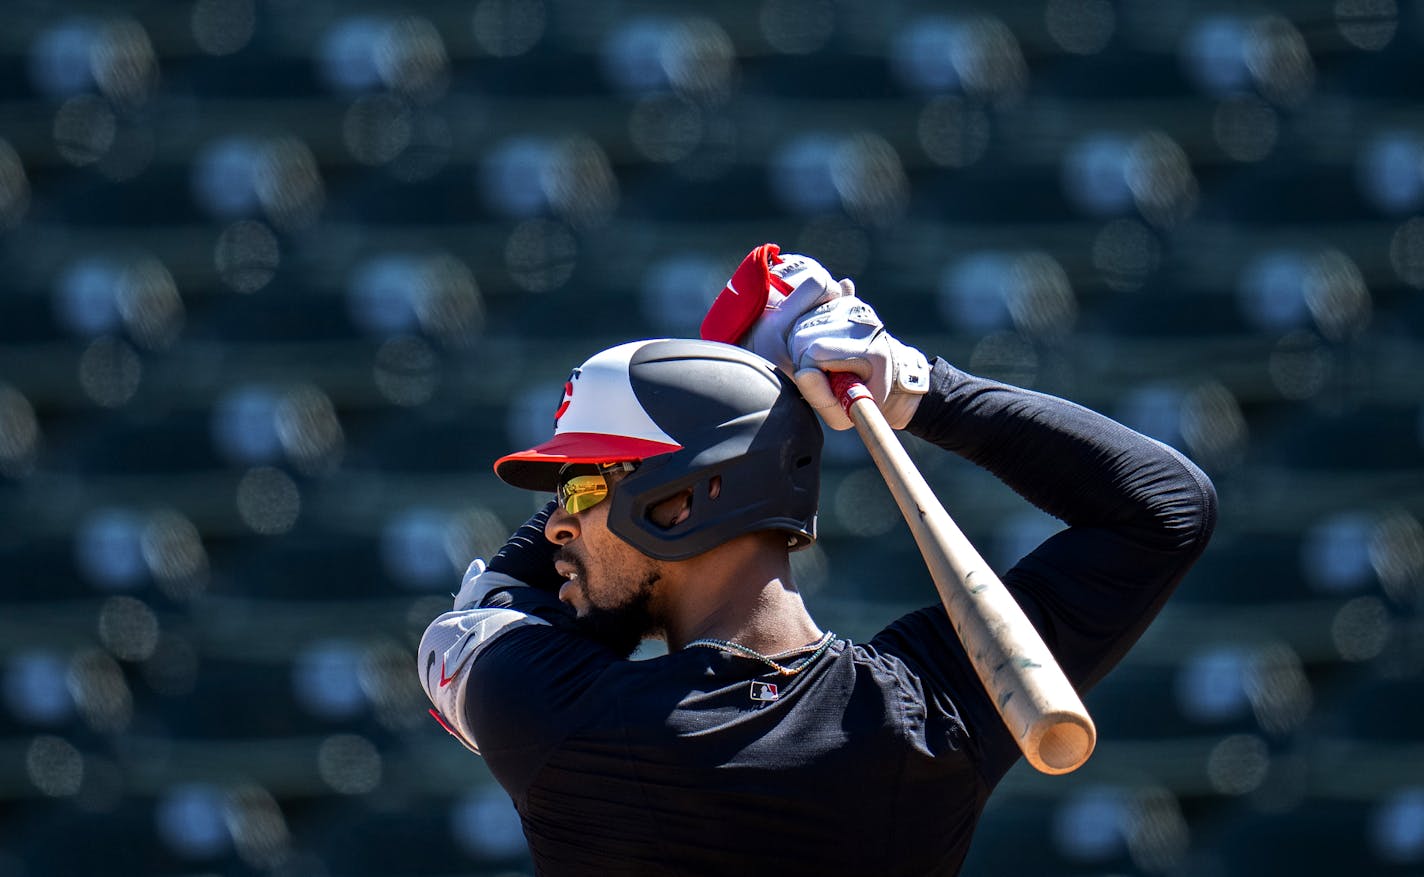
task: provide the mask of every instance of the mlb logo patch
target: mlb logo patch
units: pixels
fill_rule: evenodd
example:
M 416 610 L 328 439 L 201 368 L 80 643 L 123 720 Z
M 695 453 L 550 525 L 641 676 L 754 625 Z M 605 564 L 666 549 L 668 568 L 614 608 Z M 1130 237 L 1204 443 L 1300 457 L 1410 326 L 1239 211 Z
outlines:
M 774 701 L 778 699 L 779 695 L 778 687 L 773 683 L 757 680 L 753 680 L 750 685 L 750 690 L 749 692 L 751 700 L 761 702 Z

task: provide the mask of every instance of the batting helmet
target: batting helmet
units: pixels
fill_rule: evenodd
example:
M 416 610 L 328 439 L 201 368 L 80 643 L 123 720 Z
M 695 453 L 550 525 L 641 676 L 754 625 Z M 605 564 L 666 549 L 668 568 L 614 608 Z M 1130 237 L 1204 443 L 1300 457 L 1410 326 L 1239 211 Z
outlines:
M 741 348 L 717 342 L 663 339 L 626 343 L 598 353 L 572 372 L 556 415 L 554 438 L 530 449 L 502 457 L 495 464 L 496 475 L 509 484 L 531 490 L 554 491 L 560 469 L 568 463 L 639 462 L 610 495 L 609 530 L 650 557 L 675 561 L 705 552 L 741 534 L 764 530 L 785 531 L 791 549 L 806 547 L 815 540 L 822 433 L 817 417 L 795 388 L 771 363 Z M 666 529 L 648 518 L 653 506 L 687 488 L 694 490 L 689 518 Z M 718 476 L 721 483 L 714 499 L 710 486 Z

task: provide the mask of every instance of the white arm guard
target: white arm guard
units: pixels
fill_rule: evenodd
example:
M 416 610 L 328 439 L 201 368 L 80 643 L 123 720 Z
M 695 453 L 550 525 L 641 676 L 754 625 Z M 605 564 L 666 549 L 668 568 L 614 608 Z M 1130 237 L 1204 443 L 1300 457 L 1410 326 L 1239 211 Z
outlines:
M 479 752 L 473 734 L 465 719 L 465 688 L 471 666 L 479 653 L 499 635 L 522 626 L 533 624 L 548 625 L 546 621 L 512 609 L 478 608 L 448 612 L 435 619 L 425 631 L 418 650 L 418 668 L 423 688 L 435 707 L 431 712 L 446 729 L 471 751 Z

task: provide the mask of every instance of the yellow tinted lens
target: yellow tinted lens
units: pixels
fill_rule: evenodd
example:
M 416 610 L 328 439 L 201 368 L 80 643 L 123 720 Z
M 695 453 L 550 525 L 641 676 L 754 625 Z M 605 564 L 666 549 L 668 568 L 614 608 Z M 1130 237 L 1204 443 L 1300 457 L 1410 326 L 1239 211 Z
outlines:
M 584 475 L 572 477 L 559 486 L 559 502 L 569 514 L 577 514 L 601 502 L 608 494 L 608 486 L 602 475 Z

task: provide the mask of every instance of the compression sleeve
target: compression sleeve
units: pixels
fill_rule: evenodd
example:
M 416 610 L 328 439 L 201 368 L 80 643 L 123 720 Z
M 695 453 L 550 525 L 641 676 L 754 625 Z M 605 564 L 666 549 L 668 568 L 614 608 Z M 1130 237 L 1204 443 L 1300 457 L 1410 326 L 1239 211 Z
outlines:
M 1088 409 L 1062 399 L 972 376 L 936 359 L 931 376 L 931 388 L 908 427 L 910 432 L 985 468 L 1034 505 L 1070 525 L 1025 556 L 1002 578 L 1080 692 L 1086 691 L 1120 661 L 1203 550 L 1214 526 L 1217 498 L 1208 477 L 1180 453 Z M 986 780 L 995 784 L 1019 753 L 972 670 L 943 609 L 936 604 L 901 618 L 874 638 L 871 645 L 899 656 L 920 672 L 930 688 L 953 699 L 975 741 Z
M 968 375 L 938 358 L 932 371 L 931 388 L 908 426 L 910 432 L 985 468 L 1037 507 L 1073 526 L 1103 526 L 1139 544 L 1175 554 L 1177 562 L 1189 565 L 1202 551 L 1215 521 L 1215 493 L 1205 474 L 1181 454 L 1106 417 L 1067 400 Z

